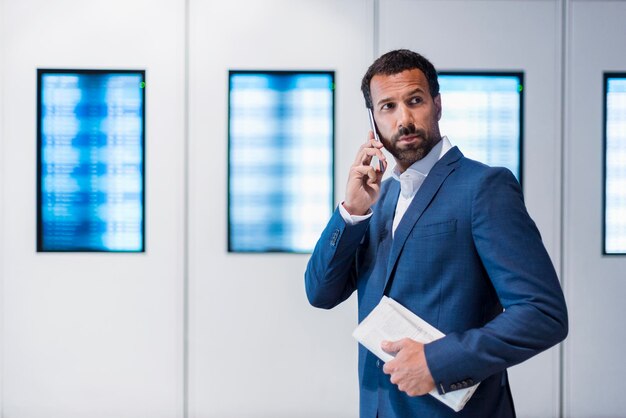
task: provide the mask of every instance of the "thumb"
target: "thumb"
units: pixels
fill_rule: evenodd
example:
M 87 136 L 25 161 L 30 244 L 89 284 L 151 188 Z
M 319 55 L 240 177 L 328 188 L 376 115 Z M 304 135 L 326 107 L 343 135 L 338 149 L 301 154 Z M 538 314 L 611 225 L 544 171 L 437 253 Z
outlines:
M 373 167 L 369 166 L 367 170 L 368 181 L 366 181 L 370 184 L 374 183 L 377 181 L 378 177 L 376 170 Z
M 394 355 L 401 350 L 401 349 L 403 345 L 401 340 L 393 342 L 389 341 L 383 341 L 381 344 L 381 348 L 386 352 Z

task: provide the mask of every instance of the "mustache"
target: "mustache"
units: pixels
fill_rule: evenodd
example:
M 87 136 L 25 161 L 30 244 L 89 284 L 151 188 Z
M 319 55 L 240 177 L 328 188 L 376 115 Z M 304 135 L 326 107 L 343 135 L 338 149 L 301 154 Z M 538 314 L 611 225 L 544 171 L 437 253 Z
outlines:
M 392 138 L 392 142 L 398 141 L 400 137 L 408 135 L 416 135 L 424 139 L 426 138 L 426 133 L 423 129 L 419 129 L 413 124 L 409 124 L 406 126 L 401 126 L 398 130 L 398 132 L 394 134 Z

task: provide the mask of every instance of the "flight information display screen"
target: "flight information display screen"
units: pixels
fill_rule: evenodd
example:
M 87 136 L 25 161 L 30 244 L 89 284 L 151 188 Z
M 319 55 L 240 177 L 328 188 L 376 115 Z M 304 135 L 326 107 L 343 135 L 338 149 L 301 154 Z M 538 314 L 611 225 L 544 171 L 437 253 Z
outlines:
M 230 252 L 311 252 L 326 224 L 333 208 L 334 91 L 334 72 L 229 71 L 229 112 L 228 247 Z
M 144 171 L 145 115 L 145 71 L 101 70 L 58 70 L 38 69 L 38 210 L 37 251 L 144 252 Z
M 441 134 L 448 136 L 453 145 L 457 145 L 465 156 L 492 166 L 507 167 L 521 183 L 522 179 L 523 102 L 523 73 L 504 73 L 440 72 L 439 77 L 440 89 L 443 110 L 440 125 Z
M 626 73 L 616 74 L 607 72 L 605 80 L 605 154 L 604 175 L 605 179 L 604 190 L 604 254 L 626 254 Z

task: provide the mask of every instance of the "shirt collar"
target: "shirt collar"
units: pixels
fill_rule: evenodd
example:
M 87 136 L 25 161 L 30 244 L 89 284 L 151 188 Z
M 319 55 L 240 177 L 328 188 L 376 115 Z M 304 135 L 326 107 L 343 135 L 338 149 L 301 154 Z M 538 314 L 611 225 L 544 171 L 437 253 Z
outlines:
M 417 191 L 432 168 L 452 147 L 451 143 L 445 135 L 441 140 L 437 143 L 425 157 L 417 161 L 401 173 L 397 165 L 394 168 L 391 175 L 395 179 L 400 182 L 401 188 L 401 195 L 406 198 L 412 197 Z

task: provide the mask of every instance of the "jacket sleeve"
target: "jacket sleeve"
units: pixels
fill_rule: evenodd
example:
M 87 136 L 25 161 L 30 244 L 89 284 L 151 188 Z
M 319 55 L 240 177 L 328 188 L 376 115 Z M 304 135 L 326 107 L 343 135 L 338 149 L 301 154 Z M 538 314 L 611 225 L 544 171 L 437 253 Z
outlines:
M 568 319 L 565 301 L 556 273 L 541 239 L 538 229 L 526 211 L 520 186 L 512 174 L 506 169 L 488 169 L 476 191 L 472 204 L 472 236 L 479 256 L 503 307 L 504 311 L 482 327 L 450 334 L 425 346 L 427 363 L 440 393 L 462 388 L 480 381 L 511 366 L 521 362 L 562 341 L 568 333 Z
M 356 288 L 356 268 L 355 261 L 357 249 L 368 228 L 369 219 L 365 220 L 354 225 L 347 225 L 337 208 L 317 243 L 308 263 L 305 275 L 305 287 L 309 302 L 315 307 L 329 309 L 339 304 L 348 298 Z

